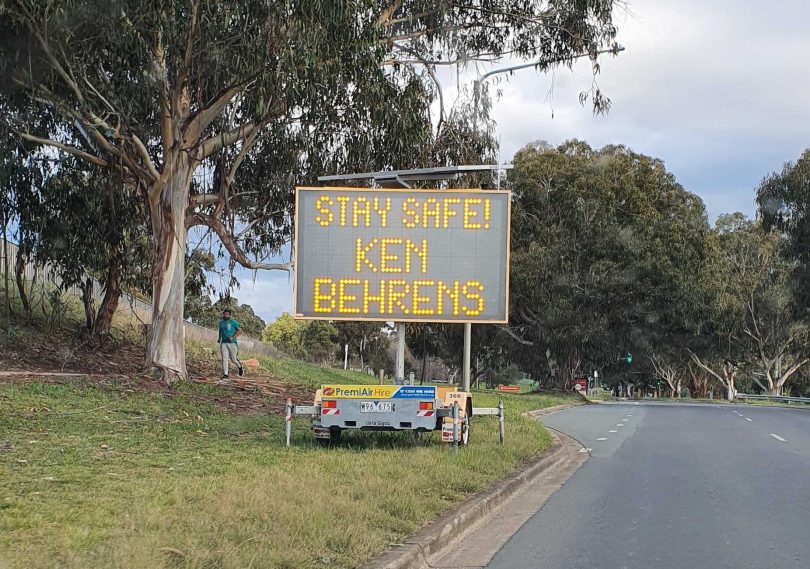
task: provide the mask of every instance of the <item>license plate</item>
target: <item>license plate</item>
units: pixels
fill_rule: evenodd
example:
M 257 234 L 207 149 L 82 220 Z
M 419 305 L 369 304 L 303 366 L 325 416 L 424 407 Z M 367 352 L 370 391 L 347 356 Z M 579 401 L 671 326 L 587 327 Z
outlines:
M 394 402 L 380 402 L 369 401 L 365 402 L 360 402 L 360 409 L 361 413 L 390 413 L 394 412 Z

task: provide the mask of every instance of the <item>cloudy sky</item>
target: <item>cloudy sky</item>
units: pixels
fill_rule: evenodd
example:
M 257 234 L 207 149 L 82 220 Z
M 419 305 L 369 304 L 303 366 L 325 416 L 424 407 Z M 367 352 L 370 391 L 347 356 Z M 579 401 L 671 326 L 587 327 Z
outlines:
M 805 0 L 773 0 L 764 3 L 747 0 L 632 0 L 628 13 L 618 13 L 619 43 L 627 48 L 619 57 L 603 59 L 599 86 L 614 101 L 610 114 L 597 118 L 579 104 L 576 96 L 590 85 L 590 67 L 585 61 L 571 72 L 559 69 L 552 77 L 525 70 L 498 85 L 503 95 L 495 104 L 494 113 L 501 139 L 501 162 L 506 162 L 525 143 L 543 139 L 555 145 L 571 137 L 586 140 L 594 147 L 621 143 L 638 152 L 661 158 L 686 188 L 703 198 L 712 223 L 719 213 L 739 211 L 754 215 L 754 189 L 764 175 L 797 158 L 810 143 L 810 76 L 807 55 L 810 51 L 810 3 Z M 249 302 L 266 321 L 292 308 L 292 284 L 286 273 L 244 273 L 241 289 L 233 294 L 242 302 Z

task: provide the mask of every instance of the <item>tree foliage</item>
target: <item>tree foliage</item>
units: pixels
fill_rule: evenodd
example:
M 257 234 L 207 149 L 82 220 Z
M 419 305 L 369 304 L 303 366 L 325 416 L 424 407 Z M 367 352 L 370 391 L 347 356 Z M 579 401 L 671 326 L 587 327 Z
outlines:
M 707 253 L 708 224 L 701 200 L 683 189 L 659 160 L 638 154 L 618 145 L 595 150 L 582 141 L 571 141 L 554 148 L 541 144 L 530 145 L 516 154 L 510 180 L 515 195 L 513 213 L 510 334 L 523 368 L 537 378 L 551 377 L 555 385 L 566 387 L 574 375 L 597 367 L 610 370 L 614 378 L 629 374 L 651 375 L 638 360 L 631 367 L 617 363 L 625 352 L 641 353 L 660 344 L 671 343 L 676 335 L 687 333 L 694 321 L 694 289 Z
M 285 312 L 280 315 L 275 321 L 268 324 L 262 334 L 262 338 L 284 352 L 290 357 L 323 363 L 328 363 L 336 354 L 338 346 L 338 330 L 334 325 L 326 321 L 310 320 L 295 320 L 290 314 Z
M 193 323 L 210 328 L 216 328 L 224 310 L 229 310 L 233 319 L 239 322 L 243 333 L 255 338 L 260 338 L 264 332 L 266 324 L 254 311 L 249 304 L 240 304 L 236 298 L 225 296 L 221 297 L 212 304 L 208 296 L 204 295 L 200 297 L 194 297 L 195 301 L 187 304 L 187 316 Z
M 774 394 L 781 394 L 784 384 L 807 362 L 808 332 L 805 324 L 793 318 L 790 309 L 791 297 L 789 285 L 790 265 L 779 255 L 780 239 L 777 234 L 766 231 L 761 223 L 747 219 L 742 213 L 722 215 L 715 226 L 716 253 L 712 259 L 712 279 L 707 281 L 709 297 L 706 324 L 702 331 L 706 342 L 704 356 L 715 361 L 714 368 L 695 356 L 695 362 L 711 372 L 733 395 L 735 378 L 743 372 L 762 390 Z
M 470 112 L 442 113 L 435 131 L 428 112 L 433 101 L 442 97 L 435 73 L 436 66 L 506 58 L 537 61 L 540 71 L 589 55 L 598 73 L 598 53 L 613 46 L 616 30 L 612 20 L 613 0 L 498 1 L 484 5 L 414 0 L 323 2 L 156 0 L 9 0 L 0 6 L 0 81 L 15 109 L 14 129 L 27 141 L 50 146 L 99 168 L 115 171 L 132 189 L 148 216 L 153 258 L 152 285 L 153 309 L 145 364 L 168 381 L 185 376 L 185 355 L 181 335 L 187 230 L 202 225 L 214 233 L 233 260 L 249 268 L 289 269 L 289 264 L 264 261 L 289 240 L 292 187 L 311 180 L 318 174 L 442 163 L 491 147 L 484 104 Z M 590 100 L 596 110 L 605 110 L 610 102 L 594 84 L 581 98 Z
M 791 284 L 793 292 L 793 306 L 798 317 L 807 319 L 810 314 L 810 149 L 806 149 L 796 162 L 789 162 L 784 165 L 782 170 L 766 176 L 757 189 L 757 201 L 760 215 L 766 228 L 778 230 L 785 238 L 781 252 L 791 264 Z
M 18 188 L 18 226 L 22 253 L 41 266 L 49 265 L 63 288 L 77 287 L 82 290 L 87 328 L 97 335 L 108 334 L 122 290 L 143 291 L 149 283 L 149 244 L 144 232 L 144 216 L 139 203 L 115 172 L 91 169 L 89 165 L 69 156 L 55 169 L 43 175 L 40 183 Z M 96 311 L 94 298 L 101 291 L 104 297 Z

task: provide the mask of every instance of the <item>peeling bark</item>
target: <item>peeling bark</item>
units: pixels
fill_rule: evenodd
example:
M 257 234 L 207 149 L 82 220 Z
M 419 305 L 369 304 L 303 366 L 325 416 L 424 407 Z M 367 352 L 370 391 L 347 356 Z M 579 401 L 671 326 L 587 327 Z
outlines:
M 181 154 L 158 199 L 150 204 L 150 210 L 154 240 L 153 281 L 153 303 L 151 324 L 149 330 L 145 365 L 148 371 L 170 385 L 177 380 L 187 378 L 184 342 L 184 326 L 183 321 L 185 257 L 187 237 L 185 219 L 186 208 L 189 202 L 189 187 L 193 170 L 188 158 Z

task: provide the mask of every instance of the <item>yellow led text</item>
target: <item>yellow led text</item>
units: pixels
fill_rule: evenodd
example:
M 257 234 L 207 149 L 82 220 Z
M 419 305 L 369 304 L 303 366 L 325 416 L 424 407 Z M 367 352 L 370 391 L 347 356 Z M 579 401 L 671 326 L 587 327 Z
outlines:
M 413 268 L 423 274 L 427 273 L 428 245 L 426 239 L 419 242 L 401 238 L 374 238 L 366 242 L 358 237 L 355 242 L 355 272 L 361 272 L 365 269 L 373 272 L 392 273 L 410 273 Z
M 322 226 L 357 227 L 380 227 L 385 228 L 399 223 L 405 228 L 439 229 L 460 228 L 475 230 L 490 229 L 491 199 L 484 197 L 458 197 L 446 196 L 421 198 L 417 197 L 408 197 L 401 202 L 402 217 L 392 216 L 392 198 L 338 195 L 333 198 L 328 195 L 321 195 L 315 202 L 315 222 Z
M 425 317 L 436 316 L 477 316 L 485 310 L 484 285 L 476 280 L 447 282 L 423 279 L 412 281 L 401 279 L 381 280 L 377 285 L 367 279 L 334 279 L 325 277 L 314 279 L 312 288 L 315 311 L 319 313 L 329 313 L 336 316 L 362 314 L 385 315 L 412 314 Z

